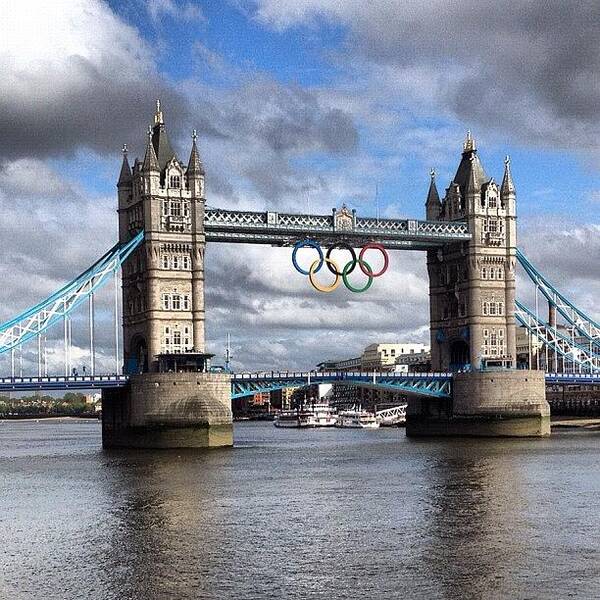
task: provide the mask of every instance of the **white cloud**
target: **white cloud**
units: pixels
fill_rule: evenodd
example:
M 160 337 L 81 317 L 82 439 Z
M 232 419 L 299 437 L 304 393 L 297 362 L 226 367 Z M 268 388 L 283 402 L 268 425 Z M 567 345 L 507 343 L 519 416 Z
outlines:
M 146 8 L 150 16 L 154 22 L 159 22 L 163 17 L 167 17 L 181 19 L 187 21 L 202 21 L 205 19 L 201 7 L 191 2 L 177 2 L 174 0 L 146 0 Z

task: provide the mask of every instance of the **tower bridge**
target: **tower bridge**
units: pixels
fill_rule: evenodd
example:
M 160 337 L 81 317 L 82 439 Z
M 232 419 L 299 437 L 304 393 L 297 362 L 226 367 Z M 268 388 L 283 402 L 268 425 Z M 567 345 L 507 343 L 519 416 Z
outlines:
M 467 136 L 455 176 L 440 198 L 433 171 L 426 202 L 426 220 L 366 218 L 343 206 L 326 215 L 224 210 L 205 205 L 205 173 L 194 132 L 187 165 L 178 159 L 169 139 L 159 104 L 149 132 L 144 157 L 130 165 L 125 146 L 118 184 L 119 243 L 84 273 L 36 306 L 0 325 L 0 353 L 12 353 L 12 376 L 0 379 L 0 389 L 76 389 L 84 385 L 103 388 L 103 442 L 106 446 L 165 447 L 228 445 L 232 444 L 231 396 L 320 380 L 378 386 L 409 392 L 414 397 L 407 414 L 408 435 L 549 435 L 549 408 L 545 398 L 545 379 L 578 377 L 578 383 L 596 381 L 600 375 L 600 326 L 559 292 L 517 248 L 516 195 L 508 157 L 500 184 L 485 173 L 472 135 Z M 430 332 L 433 373 L 416 375 L 371 373 L 339 374 L 289 373 L 247 376 L 210 372 L 205 342 L 204 268 L 206 243 L 256 243 L 293 248 L 293 264 L 320 292 L 332 291 L 342 279 L 351 293 L 365 291 L 388 267 L 388 250 L 418 250 L 426 252 L 430 299 Z M 116 375 L 98 375 L 94 368 L 93 293 L 122 270 L 122 355 L 119 345 L 118 322 L 115 318 Z M 15 377 L 14 351 L 35 338 L 41 355 L 40 338 L 49 327 L 65 325 L 65 374 L 53 377 L 38 369 L 38 378 Z M 68 317 L 85 299 L 89 301 L 91 373 L 78 377 L 68 370 Z M 545 376 L 541 370 L 516 370 L 516 319 L 543 344 L 566 373 Z M 515 275 L 519 263 L 549 304 L 548 322 L 515 299 Z M 295 260 L 297 249 L 311 246 L 319 255 L 306 271 Z M 379 250 L 384 258 L 384 268 L 375 273 L 365 257 L 369 249 Z M 334 247 L 349 251 L 352 259 L 342 268 L 329 256 Z M 360 289 L 349 283 L 347 277 L 357 266 L 368 282 Z M 315 281 L 324 264 L 336 279 L 329 287 Z M 568 326 L 557 325 L 557 312 Z M 329 248 L 325 256 L 320 246 Z M 362 247 L 358 258 L 354 249 Z

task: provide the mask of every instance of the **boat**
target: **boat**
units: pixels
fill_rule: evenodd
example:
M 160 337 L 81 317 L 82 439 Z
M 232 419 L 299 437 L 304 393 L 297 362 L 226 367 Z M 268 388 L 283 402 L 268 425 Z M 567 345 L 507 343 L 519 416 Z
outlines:
M 316 403 L 310 406 L 310 411 L 312 412 L 314 425 L 316 427 L 332 427 L 336 425 L 337 421 L 337 415 L 334 410 L 330 407 L 328 403 Z
M 374 414 L 359 409 L 351 410 L 339 412 L 336 427 L 345 428 L 368 429 L 375 429 L 380 427 L 380 424 Z
M 290 410 L 285 410 L 276 415 L 274 425 L 278 427 L 293 427 L 297 428 L 320 427 L 332 427 L 336 425 L 337 420 L 337 416 L 328 403 L 312 403 L 301 408 Z
M 276 427 L 287 428 L 306 428 L 315 427 L 314 416 L 311 411 L 304 409 L 297 410 L 285 410 L 276 415 L 274 420 L 274 424 Z

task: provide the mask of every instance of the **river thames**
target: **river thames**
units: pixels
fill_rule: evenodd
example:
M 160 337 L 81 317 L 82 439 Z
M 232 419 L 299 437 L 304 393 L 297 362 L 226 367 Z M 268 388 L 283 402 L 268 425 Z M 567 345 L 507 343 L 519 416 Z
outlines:
M 167 451 L 121 452 L 101 450 L 100 424 L 94 421 L 0 422 L 0 594 L 3 599 L 199 599 L 364 598 L 491 599 L 600 598 L 600 433 L 560 432 L 545 440 L 407 440 L 403 430 L 280 430 L 267 423 L 244 423 L 235 425 L 235 448 L 196 452 Z

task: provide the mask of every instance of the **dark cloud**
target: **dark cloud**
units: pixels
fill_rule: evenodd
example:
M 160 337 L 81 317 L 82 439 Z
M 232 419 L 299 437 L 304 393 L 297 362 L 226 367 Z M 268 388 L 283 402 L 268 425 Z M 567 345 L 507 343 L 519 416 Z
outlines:
M 102 153 L 118 151 L 122 142 L 133 143 L 142 139 L 153 110 L 154 98 L 160 98 L 167 103 L 176 123 L 189 123 L 189 105 L 179 92 L 162 78 L 155 69 L 150 50 L 135 30 L 120 22 L 103 2 L 77 0 L 70 3 L 48 3 L 37 7 L 34 15 L 24 7 L 15 7 L 6 18 L 4 34 L 0 40 L 0 128 L 2 135 L 0 159 L 23 157 L 43 158 L 48 156 L 71 155 L 80 147 Z
M 461 2 L 435 1 L 431 2 L 376 0 L 368 3 L 351 0 L 342 3 L 329 0 L 251 0 L 257 10 L 256 17 L 280 29 L 325 18 L 343 23 L 349 30 L 345 53 L 339 60 L 351 71 L 355 64 L 376 66 L 371 72 L 372 82 L 396 97 L 407 95 L 442 112 L 449 110 L 464 121 L 503 132 L 526 143 L 598 150 L 596 139 L 600 133 L 597 116 L 600 108 L 600 53 L 598 42 L 600 35 L 600 4 L 593 0 L 571 3 L 563 0 L 512 3 L 509 8 L 503 3 L 487 0 L 469 0 Z

